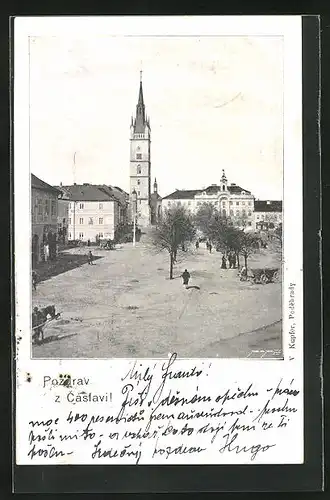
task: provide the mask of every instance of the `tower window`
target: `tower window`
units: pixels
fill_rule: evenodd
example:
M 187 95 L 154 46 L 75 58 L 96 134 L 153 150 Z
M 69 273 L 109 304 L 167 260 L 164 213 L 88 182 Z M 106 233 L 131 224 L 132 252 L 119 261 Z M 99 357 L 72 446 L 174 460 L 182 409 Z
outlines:
M 139 160 L 143 159 L 142 158 L 142 153 L 137 153 L 136 155 L 136 159 Z
M 140 184 L 140 180 L 138 178 L 137 183 L 139 186 Z
M 223 185 L 222 188 L 223 191 L 225 191 L 225 185 Z
M 80 209 L 84 209 L 84 204 L 82 203 L 80 203 L 79 206 Z
M 137 174 L 141 174 L 141 167 L 139 164 L 137 167 Z
M 99 203 L 99 209 L 103 209 L 103 203 Z
M 83 218 L 80 218 L 79 220 L 79 224 L 83 224 Z
M 91 217 L 89 217 L 88 225 L 89 223 L 89 225 L 93 225 L 93 218 Z
M 99 225 L 102 225 L 103 223 L 103 218 L 99 218 Z
M 139 197 L 141 193 L 140 192 L 139 190 L 137 193 Z

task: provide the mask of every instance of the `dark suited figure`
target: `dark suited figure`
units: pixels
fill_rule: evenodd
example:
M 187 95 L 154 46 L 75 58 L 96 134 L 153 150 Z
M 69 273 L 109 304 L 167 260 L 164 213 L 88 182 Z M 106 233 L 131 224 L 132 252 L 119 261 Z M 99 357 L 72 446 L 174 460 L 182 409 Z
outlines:
M 183 279 L 183 285 L 187 285 L 189 284 L 190 274 L 187 270 L 186 268 L 185 270 L 182 274 L 181 276 Z

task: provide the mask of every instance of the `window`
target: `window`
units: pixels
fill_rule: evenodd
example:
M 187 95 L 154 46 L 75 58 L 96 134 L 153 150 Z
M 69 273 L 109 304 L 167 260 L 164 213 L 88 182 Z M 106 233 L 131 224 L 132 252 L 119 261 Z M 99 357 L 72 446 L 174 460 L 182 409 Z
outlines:
M 137 193 L 139 197 L 141 193 L 140 192 L 139 190 Z
M 230 215 L 233 216 L 234 215 L 234 211 L 232 210 L 230 210 Z
M 228 203 L 231 205 L 233 205 L 233 202 L 231 201 Z
M 225 185 L 223 185 L 222 188 L 223 191 L 225 191 Z
M 40 199 L 37 200 L 38 208 L 38 215 L 42 215 L 43 213 L 43 211 L 42 200 Z
M 44 213 L 45 217 L 48 217 L 49 213 L 49 200 L 47 199 L 44 200 L 45 206 L 45 211 Z
M 222 213 L 223 217 L 226 217 L 226 210 L 223 210 Z
M 236 211 L 236 216 L 239 216 L 240 214 L 239 210 Z
M 242 215 L 245 216 L 246 214 L 246 212 L 243 208 L 242 213 Z
M 83 238 L 83 234 L 81 231 L 79 234 L 79 239 L 82 239 Z
M 137 167 L 137 174 L 141 174 L 141 167 L 139 164 Z
M 262 214 L 261 217 L 263 220 L 265 218 L 264 214 Z
M 248 213 L 248 216 L 251 216 L 252 214 L 250 210 Z
M 141 206 L 141 200 L 140 198 L 139 203 Z
M 252 224 L 250 220 L 248 223 L 248 226 L 251 226 Z
M 103 208 L 103 203 L 99 203 L 99 209 L 102 210 Z
M 52 200 L 51 205 L 51 213 L 52 217 L 56 216 L 57 214 L 56 205 L 56 201 L 54 200 Z
M 72 234 L 70 232 L 69 234 L 69 238 L 71 241 L 72 237 Z
M 172 205 L 171 204 L 171 201 L 168 201 L 168 206 Z
M 93 218 L 91 217 L 89 217 L 88 223 L 89 225 L 93 225 Z
M 242 201 L 242 205 L 245 205 L 245 201 Z
M 138 185 L 140 185 L 140 179 L 138 179 L 137 182 Z
M 258 221 L 260 217 L 259 216 L 258 214 L 256 217 L 256 218 Z
M 137 153 L 136 155 L 136 159 L 139 160 L 143 159 L 142 158 L 142 154 L 141 153 Z
M 63 218 L 62 222 L 63 222 L 64 225 L 66 221 L 66 218 Z
M 177 204 L 179 206 L 181 206 L 181 201 L 178 201 Z
M 99 218 L 99 225 L 102 225 L 103 223 L 103 218 Z
M 188 201 L 188 205 L 190 206 L 191 205 L 191 201 Z
M 248 205 L 251 206 L 251 202 L 248 202 Z
M 236 202 L 236 206 L 240 205 L 239 204 L 239 202 Z
M 225 208 L 226 204 L 225 202 L 222 202 L 222 207 Z
M 71 225 L 71 218 L 68 219 L 68 224 Z
M 80 209 L 84 209 L 84 203 L 80 203 L 79 206 Z
M 83 218 L 79 218 L 79 224 L 83 224 Z
M 103 234 L 101 231 L 99 234 L 100 239 L 101 238 L 103 238 Z

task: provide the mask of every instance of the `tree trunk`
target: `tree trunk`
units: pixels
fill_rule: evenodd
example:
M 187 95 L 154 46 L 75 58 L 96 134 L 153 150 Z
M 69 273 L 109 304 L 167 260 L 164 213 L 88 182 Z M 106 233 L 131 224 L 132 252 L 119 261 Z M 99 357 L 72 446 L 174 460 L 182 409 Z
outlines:
M 240 253 L 236 253 L 237 263 L 237 267 L 239 268 L 240 267 L 239 254 Z
M 247 270 L 247 256 L 245 253 L 244 256 L 245 267 Z
M 174 257 L 172 251 L 170 254 L 170 265 L 169 276 L 170 280 L 173 279 L 173 265 Z

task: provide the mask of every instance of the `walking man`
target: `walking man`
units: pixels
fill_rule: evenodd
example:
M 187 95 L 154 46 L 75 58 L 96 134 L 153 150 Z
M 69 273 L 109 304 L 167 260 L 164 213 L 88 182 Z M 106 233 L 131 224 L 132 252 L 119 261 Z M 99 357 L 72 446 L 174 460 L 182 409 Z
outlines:
M 226 260 L 225 256 L 223 254 L 222 259 L 222 263 L 221 268 L 223 269 L 227 269 Z
M 89 251 L 88 254 L 88 263 L 89 265 L 93 265 L 93 256 L 91 251 Z
M 197 240 L 195 246 L 197 251 L 199 248 L 199 240 Z
M 209 251 L 211 254 L 212 250 L 212 245 L 210 241 L 209 246 Z
M 181 276 L 183 279 L 183 285 L 187 286 L 189 284 L 190 274 L 187 270 L 186 268 L 185 270 L 182 274 Z

